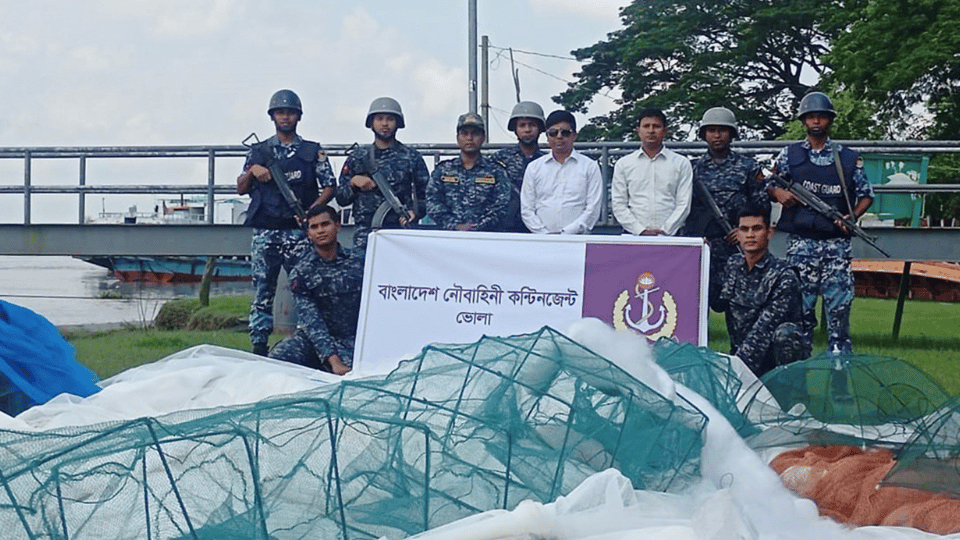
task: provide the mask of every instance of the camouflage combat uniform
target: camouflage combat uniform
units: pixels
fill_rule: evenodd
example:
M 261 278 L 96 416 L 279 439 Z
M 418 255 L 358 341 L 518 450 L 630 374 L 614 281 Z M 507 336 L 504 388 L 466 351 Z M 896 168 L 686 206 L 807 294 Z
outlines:
M 799 278 L 796 271 L 787 262 L 777 259 L 767 252 L 749 271 L 743 255 L 738 253 L 730 257 L 726 265 L 727 272 L 718 296 L 717 307 L 725 313 L 732 354 L 737 355 L 758 376 L 778 366 L 808 357 L 811 349 L 803 337 L 801 326 L 801 306 Z
M 523 153 L 518 144 L 497 151 L 491 158 L 504 168 L 512 185 L 510 202 L 507 209 L 503 224 L 503 230 L 510 232 L 529 232 L 522 220 L 520 213 L 520 193 L 525 170 L 530 163 L 546 153 L 538 148 L 532 156 L 528 158 Z
M 352 366 L 357 324 L 359 315 L 363 277 L 364 251 L 338 247 L 337 254 L 332 260 L 328 261 L 319 256 L 309 241 L 305 241 L 300 258 L 290 273 L 291 287 L 297 307 L 298 329 L 291 335 L 276 345 L 270 352 L 270 357 L 313 368 L 329 370 L 328 358 L 335 353 L 346 366 Z
M 262 183 L 254 179 L 251 183 L 251 204 L 247 211 L 246 224 L 254 227 L 252 242 L 252 275 L 255 294 L 251 307 L 249 323 L 249 333 L 255 349 L 259 346 L 265 347 L 273 328 L 273 309 L 277 280 L 281 266 L 289 273 L 296 261 L 297 247 L 305 237 L 305 233 L 297 224 L 293 211 L 282 198 L 274 182 Z M 289 184 L 305 209 L 311 205 L 323 188 L 336 186 L 336 182 L 332 169 L 319 144 L 298 137 L 291 144 L 283 144 L 274 136 L 255 146 L 247 153 L 244 172 L 254 165 L 264 165 L 266 160 L 262 152 L 271 151 L 280 168 L 287 174 Z
M 422 217 L 426 188 L 430 175 L 422 156 L 418 151 L 396 142 L 387 149 L 375 148 L 374 155 L 380 170 L 388 181 L 395 195 L 410 209 Z M 345 206 L 351 204 L 355 224 L 354 237 L 354 247 L 363 249 L 366 247 L 367 239 L 372 227 L 372 220 L 378 208 L 386 201 L 378 187 L 368 191 L 362 191 L 351 186 L 350 179 L 357 174 L 373 177 L 367 164 L 370 145 L 356 149 L 349 154 L 341 170 L 336 198 L 338 205 Z M 392 210 L 384 219 L 382 228 L 400 228 L 398 217 Z
M 427 188 L 427 212 L 430 217 L 441 229 L 453 230 L 457 224 L 474 223 L 479 231 L 501 231 L 503 227 L 503 220 L 511 194 L 511 184 L 504 169 L 490 158 L 482 155 L 472 169 L 466 169 L 460 157 L 441 162 L 434 170 Z
M 850 238 L 827 221 L 826 226 L 833 229 L 824 233 L 823 223 L 819 228 L 803 224 L 796 220 L 785 220 L 783 214 L 777 228 L 791 233 L 788 239 L 787 260 L 799 271 L 803 306 L 803 331 L 808 344 L 812 343 L 813 332 L 817 324 L 816 300 L 819 293 L 823 296 L 828 335 L 828 351 L 835 354 L 848 354 L 852 352 L 849 323 L 850 310 L 854 296 L 854 281 L 851 263 L 852 251 Z M 859 199 L 874 197 L 874 191 L 868 181 L 858 154 L 828 139 L 823 149 L 815 150 L 806 140 L 784 148 L 777 157 L 776 164 L 778 174 L 802 182 L 810 180 L 822 183 L 824 177 L 837 175 L 832 148 L 835 144 L 840 154 L 846 180 L 850 187 L 851 204 L 855 205 Z M 798 177 L 793 168 L 811 165 L 821 172 L 806 178 Z M 806 163 L 790 159 L 792 146 L 795 155 L 805 155 Z M 833 204 L 844 214 L 851 213 L 844 204 Z M 800 212 L 813 212 L 801 208 Z
M 760 173 L 759 165 L 753 158 L 731 151 L 722 161 L 716 162 L 708 153 L 692 161 L 694 182 L 702 182 L 731 226 L 737 228 L 739 211 L 749 202 L 769 207 L 769 199 L 762 181 L 757 180 Z M 711 211 L 706 201 L 702 200 L 694 188 L 691 209 L 684 225 L 682 235 L 693 237 L 707 237 L 710 247 L 709 302 L 711 307 L 715 305 L 722 284 L 727 260 L 738 251 L 737 246 L 728 242 L 725 237 L 727 233 Z

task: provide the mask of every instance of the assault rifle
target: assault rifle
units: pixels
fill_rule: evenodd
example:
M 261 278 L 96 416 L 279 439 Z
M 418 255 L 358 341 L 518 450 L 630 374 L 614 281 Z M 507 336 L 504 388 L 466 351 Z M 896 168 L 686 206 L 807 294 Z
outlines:
M 693 186 L 696 194 L 707 204 L 708 208 L 724 231 L 724 238 L 733 228 L 718 206 L 712 195 L 703 183 L 703 182 L 694 177 Z
M 769 179 L 773 180 L 775 186 L 786 190 L 792 193 L 804 204 L 814 211 L 831 221 L 840 221 L 848 231 L 862 240 L 888 258 L 891 256 L 876 244 L 876 237 L 869 235 L 852 220 L 844 216 L 840 211 L 826 203 L 800 183 L 771 173 Z
M 291 206 L 297 217 L 301 227 L 306 227 L 308 221 L 304 210 L 299 200 L 290 187 L 287 181 L 285 173 L 281 170 L 272 153 L 268 155 L 263 156 L 266 162 L 263 166 L 269 170 L 271 177 L 275 183 L 287 204 Z M 246 148 L 252 148 L 252 144 L 247 143 L 253 138 L 255 144 L 261 142 L 255 133 L 252 133 L 241 142 Z
M 366 152 L 366 156 L 364 163 L 365 172 L 372 178 L 381 194 L 385 197 L 385 201 L 377 210 L 374 215 L 371 223 L 374 228 L 380 227 L 388 211 L 392 210 L 396 213 L 399 219 L 406 219 L 409 225 L 412 221 L 410 217 L 411 212 L 401 200 L 397 196 L 392 189 L 385 175 L 379 170 L 379 166 L 375 158 L 375 153 L 373 145 L 370 145 Z M 348 151 L 348 154 L 361 147 L 358 142 L 353 144 Z

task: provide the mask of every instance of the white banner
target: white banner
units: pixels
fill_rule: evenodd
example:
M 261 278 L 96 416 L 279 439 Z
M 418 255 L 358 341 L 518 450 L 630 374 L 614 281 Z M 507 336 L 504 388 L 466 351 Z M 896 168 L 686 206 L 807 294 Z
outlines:
M 682 323 L 689 325 L 688 342 L 706 343 L 706 256 L 703 242 L 698 239 L 621 236 L 569 236 L 471 232 L 383 230 L 370 235 L 367 251 L 363 294 L 354 359 L 355 368 L 366 373 L 387 371 L 395 366 L 398 359 L 415 355 L 429 343 L 472 343 L 484 335 L 504 336 L 535 331 L 546 325 L 560 329 L 585 316 L 596 316 L 617 327 L 658 330 L 667 337 L 681 336 Z M 650 264 L 658 256 L 686 266 L 694 281 L 685 283 L 684 291 L 670 291 L 654 285 L 655 275 L 679 274 L 674 270 L 661 270 Z M 627 282 L 623 287 L 601 273 L 618 270 Z M 677 259 L 672 251 L 678 248 L 692 252 L 693 257 Z M 612 262 L 611 255 L 627 258 L 628 263 Z M 588 274 L 597 277 L 592 285 Z M 601 265 L 588 264 L 591 258 Z

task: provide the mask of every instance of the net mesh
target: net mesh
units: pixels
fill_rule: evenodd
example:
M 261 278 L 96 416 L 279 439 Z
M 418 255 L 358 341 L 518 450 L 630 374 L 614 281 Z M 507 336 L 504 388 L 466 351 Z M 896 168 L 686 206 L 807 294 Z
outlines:
M 894 453 L 888 449 L 851 446 L 824 446 L 803 448 L 782 453 L 772 460 L 771 467 L 779 473 L 786 486 L 800 496 L 813 500 L 822 514 L 840 522 L 856 526 L 877 525 L 912 527 L 938 534 L 950 534 L 960 531 L 960 499 L 924 490 L 880 485 L 881 480 L 895 464 Z
M 731 357 L 719 354 L 707 348 L 660 338 L 653 347 L 655 361 L 675 380 L 703 397 L 724 416 L 743 438 L 758 433 L 758 428 L 749 421 L 738 406 L 738 397 L 742 389 L 742 382 L 732 364 Z
M 744 407 L 745 414 L 752 423 L 763 428 L 761 433 L 746 440 L 754 448 L 795 444 L 818 444 L 823 445 L 846 444 L 868 445 L 873 444 L 902 445 L 913 432 L 921 418 L 933 412 L 950 398 L 930 376 L 903 360 L 879 355 L 851 355 L 843 356 L 824 355 L 781 366 L 765 374 L 758 383 L 746 391 L 748 398 Z
M 547 503 L 569 492 L 591 474 L 610 467 L 618 468 L 640 490 L 679 491 L 697 480 L 707 418 L 688 403 L 672 403 L 603 358 L 547 327 L 537 332 L 508 338 L 484 338 L 471 345 L 430 346 L 386 377 L 351 381 L 247 405 L 38 433 L 0 432 L 0 529 L 6 539 L 147 539 L 401 538 L 489 509 L 512 508 L 525 498 Z
M 960 423 L 947 404 L 947 393 L 924 372 L 899 359 L 873 355 L 854 355 L 842 357 L 822 356 L 784 366 L 765 375 L 753 394 L 745 414 L 763 430 L 747 442 L 754 447 L 814 444 L 778 454 L 770 463 L 790 490 L 815 502 L 821 514 L 846 524 L 858 526 L 875 525 L 912 527 L 939 534 L 960 533 L 960 480 L 955 467 L 959 447 Z
M 960 497 L 960 396 L 956 396 L 935 412 L 924 418 L 909 441 L 897 453 L 897 464 L 883 480 L 884 485 L 920 488 Z

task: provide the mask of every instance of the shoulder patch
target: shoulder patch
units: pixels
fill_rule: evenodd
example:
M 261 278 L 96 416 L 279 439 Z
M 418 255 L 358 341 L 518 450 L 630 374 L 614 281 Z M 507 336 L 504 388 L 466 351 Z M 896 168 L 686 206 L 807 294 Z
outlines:
M 864 164 L 862 157 L 858 157 L 855 166 L 858 168 L 862 168 Z
M 496 178 L 493 176 L 479 176 L 475 178 L 475 184 L 480 184 L 491 185 L 496 184 Z
M 324 151 L 322 149 L 317 151 L 317 161 L 322 163 L 326 161 L 327 157 Z
M 455 184 L 459 183 L 459 177 L 456 176 L 444 175 L 442 176 L 441 177 L 441 181 L 445 183 L 448 183 Z

